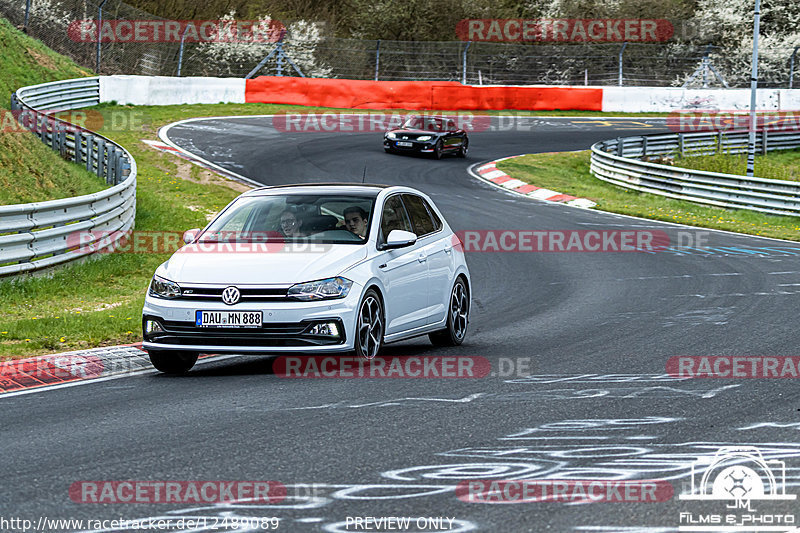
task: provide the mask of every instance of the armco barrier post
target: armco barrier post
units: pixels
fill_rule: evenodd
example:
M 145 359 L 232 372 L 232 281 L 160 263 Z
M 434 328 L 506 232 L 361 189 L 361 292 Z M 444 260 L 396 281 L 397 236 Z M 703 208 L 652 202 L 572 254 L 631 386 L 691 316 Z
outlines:
M 118 151 L 117 156 L 117 160 L 115 164 L 116 171 L 115 178 L 115 185 L 123 182 L 123 168 L 124 158 L 122 153 Z
M 94 140 L 94 136 L 90 134 L 87 134 L 86 139 L 86 170 L 93 173 L 93 166 Z
M 468 41 L 465 46 L 463 53 L 462 64 L 462 84 L 466 85 L 467 81 L 467 52 L 471 44 L 471 41 Z
M 115 184 L 114 182 L 116 174 L 115 171 L 116 151 L 116 147 L 112 145 L 107 145 L 108 155 L 106 181 L 109 185 Z
M 378 81 L 379 77 L 379 73 L 380 53 L 380 42 L 381 44 L 380 38 L 378 41 L 377 39 L 376 52 L 375 72 L 374 81 Z
M 617 151 L 617 155 L 620 157 L 624 156 L 623 155 L 624 148 L 623 144 L 623 140 L 620 136 L 617 139 L 617 146 L 616 144 Z
M 108 0 L 102 0 L 98 8 L 97 32 L 96 35 L 97 40 L 96 49 L 96 68 L 95 70 L 99 75 L 100 71 L 101 45 L 102 14 L 103 7 Z
M 74 162 L 77 164 L 82 164 L 83 160 L 82 155 L 82 133 L 80 129 L 76 129 L 74 133 Z
M 63 159 L 67 156 L 66 150 L 67 146 L 66 139 L 66 128 L 63 124 L 59 124 L 58 131 L 58 136 L 59 152 Z
M 624 42 L 619 52 L 618 63 L 618 86 L 623 86 L 623 54 L 626 47 L 628 43 Z
M 683 133 L 679 133 L 678 135 L 679 153 L 682 158 L 684 155 L 684 135 Z
M 54 120 L 50 124 L 51 138 L 50 136 L 51 146 L 54 151 L 60 151 L 58 144 L 58 125 Z M 50 117 L 47 117 L 47 120 L 50 121 Z
M 189 26 L 188 24 L 184 29 L 181 35 L 181 38 L 179 50 L 179 54 L 177 70 L 177 77 L 181 77 L 182 63 L 185 45 L 185 36 Z
M 26 5 L 24 18 L 23 29 L 24 32 L 27 33 L 27 29 L 29 20 L 30 9 L 31 5 L 31 0 L 26 0 Z
M 106 167 L 105 159 L 106 145 L 104 138 L 97 138 L 97 148 L 96 157 L 97 167 L 96 174 L 101 177 L 105 177 Z

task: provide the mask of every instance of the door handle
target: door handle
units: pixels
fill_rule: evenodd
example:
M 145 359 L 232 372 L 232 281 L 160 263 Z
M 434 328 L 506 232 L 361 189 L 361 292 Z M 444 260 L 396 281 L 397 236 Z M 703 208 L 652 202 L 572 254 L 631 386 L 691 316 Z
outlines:
M 423 253 L 420 253 L 418 257 L 418 261 L 421 263 L 425 262 L 427 260 L 427 256 Z

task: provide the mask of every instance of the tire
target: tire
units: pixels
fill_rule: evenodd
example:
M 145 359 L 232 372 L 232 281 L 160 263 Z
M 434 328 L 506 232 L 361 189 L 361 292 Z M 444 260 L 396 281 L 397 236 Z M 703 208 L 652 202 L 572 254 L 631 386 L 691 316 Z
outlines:
M 457 153 L 458 157 L 462 158 L 466 158 L 467 156 L 468 150 L 468 146 L 469 144 L 468 139 L 464 139 Z
M 443 144 L 441 138 L 436 144 L 434 148 L 433 157 L 438 160 L 442 159 L 443 151 Z
M 384 148 L 384 149 L 386 153 L 390 153 L 390 154 L 394 153 L 394 150 L 390 148 Z
M 468 289 L 463 279 L 459 277 L 454 284 L 450 297 L 448 308 L 447 326 L 445 329 L 430 333 L 429 336 L 430 341 L 436 346 L 456 346 L 461 345 L 466 335 L 468 323 L 470 306 Z
M 172 351 L 168 350 L 162 351 L 153 350 L 148 352 L 149 357 L 152 364 L 156 369 L 166 374 L 179 375 L 187 373 L 193 367 L 197 360 L 199 354 L 195 352 L 179 351 Z
M 359 306 L 356 324 L 356 329 L 354 338 L 355 352 L 357 356 L 366 359 L 373 359 L 380 351 L 382 347 L 384 338 L 384 313 L 380 298 L 375 290 L 369 289 L 365 294 Z

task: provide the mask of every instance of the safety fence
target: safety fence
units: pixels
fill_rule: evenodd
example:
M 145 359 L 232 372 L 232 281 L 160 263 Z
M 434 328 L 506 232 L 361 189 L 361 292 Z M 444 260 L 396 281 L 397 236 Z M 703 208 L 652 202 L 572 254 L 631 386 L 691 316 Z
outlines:
M 783 215 L 800 215 L 800 182 L 778 180 L 686 169 L 653 162 L 648 160 L 678 154 L 685 156 L 698 156 L 719 153 L 739 154 L 748 152 L 749 131 L 731 131 L 727 132 L 708 132 L 674 133 L 619 138 L 596 143 L 591 148 L 591 171 L 597 178 L 618 186 L 668 197 L 722 207 L 737 208 Z M 770 151 L 800 148 L 800 131 L 771 131 L 766 129 L 757 132 L 756 150 L 764 155 Z
M 96 251 L 113 247 L 134 225 L 136 202 L 136 162 L 124 148 L 103 136 L 56 117 L 57 112 L 100 104 L 100 79 L 95 77 L 54 82 L 19 89 L 12 97 L 11 108 L 17 113 L 19 123 L 30 130 L 46 144 L 60 153 L 63 158 L 84 166 L 89 171 L 105 179 L 111 187 L 97 193 L 45 202 L 0 206 L 0 277 L 34 271 L 78 259 Z M 77 242 L 78 236 L 91 238 Z
M 745 87 L 749 86 L 749 58 L 708 42 L 701 42 L 702 32 L 674 30 L 683 37 L 661 42 L 573 42 L 501 43 L 491 42 L 375 40 L 344 38 L 329 35 L 317 25 L 300 21 L 285 21 L 287 32 L 280 42 L 233 43 L 223 42 L 191 42 L 187 40 L 150 42 L 134 39 L 103 40 L 76 39 L 74 25 L 84 20 L 165 22 L 165 20 L 118 0 L 0 0 L 0 14 L 51 48 L 102 74 L 119 74 L 175 76 L 245 77 L 249 75 L 297 75 L 326 78 L 402 81 L 408 80 L 455 81 L 477 85 L 547 85 Z M 792 87 L 797 49 L 787 42 L 775 44 L 775 51 L 762 50 L 760 87 Z M 252 71 L 271 55 L 257 72 Z

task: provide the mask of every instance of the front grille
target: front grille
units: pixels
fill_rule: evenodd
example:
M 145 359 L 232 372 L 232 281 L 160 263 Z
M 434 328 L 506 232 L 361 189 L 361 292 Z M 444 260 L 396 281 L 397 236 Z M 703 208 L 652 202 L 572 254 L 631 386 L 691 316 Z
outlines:
M 312 327 L 313 323 L 309 322 L 301 323 L 270 323 L 264 324 L 259 328 L 230 328 L 198 327 L 192 322 L 179 322 L 163 321 L 162 324 L 168 332 L 183 333 L 188 333 L 200 335 L 206 335 L 221 334 L 225 335 L 232 334 L 250 337 L 254 336 L 275 335 L 297 335 L 301 334 Z
M 296 323 L 266 323 L 258 328 L 226 328 L 198 327 L 192 322 L 159 320 L 165 331 L 156 333 L 144 333 L 145 341 L 164 344 L 181 345 L 218 345 L 249 347 L 307 347 L 345 344 L 345 334 L 343 324 L 340 319 L 321 319 Z M 323 322 L 335 322 L 339 325 L 340 338 L 312 335 L 308 333 L 314 325 Z M 144 322 L 153 317 L 142 317 Z
M 288 288 L 247 288 L 237 287 L 241 293 L 241 302 L 282 301 L 287 300 Z M 181 300 L 200 301 L 222 301 L 221 297 L 223 290 L 227 287 L 213 287 L 181 286 L 181 296 L 177 298 Z

